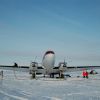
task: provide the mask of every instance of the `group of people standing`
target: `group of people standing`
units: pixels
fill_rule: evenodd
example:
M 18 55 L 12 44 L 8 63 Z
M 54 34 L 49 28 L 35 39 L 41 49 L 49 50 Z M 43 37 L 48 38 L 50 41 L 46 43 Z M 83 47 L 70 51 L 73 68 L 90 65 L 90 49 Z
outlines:
M 87 70 L 83 70 L 82 74 L 83 78 L 88 78 L 88 74 Z

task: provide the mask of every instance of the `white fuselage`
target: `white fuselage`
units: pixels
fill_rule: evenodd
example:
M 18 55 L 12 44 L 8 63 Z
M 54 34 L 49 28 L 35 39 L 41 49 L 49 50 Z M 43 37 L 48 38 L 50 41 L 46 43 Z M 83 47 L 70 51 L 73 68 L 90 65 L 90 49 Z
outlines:
M 53 69 L 55 62 L 55 53 L 52 51 L 47 51 L 44 55 L 42 62 L 42 66 L 43 65 L 45 69 L 49 71 L 49 70 Z

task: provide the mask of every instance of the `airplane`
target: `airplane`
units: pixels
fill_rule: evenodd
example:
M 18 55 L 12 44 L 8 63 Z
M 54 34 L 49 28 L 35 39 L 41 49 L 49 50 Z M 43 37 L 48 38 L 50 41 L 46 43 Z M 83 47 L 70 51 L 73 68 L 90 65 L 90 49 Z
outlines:
M 51 51 L 46 51 L 43 57 L 42 62 L 42 66 L 39 67 L 37 62 L 31 62 L 30 68 L 29 69 L 31 74 L 35 72 L 38 74 L 41 73 L 45 75 L 51 75 L 49 76 L 53 78 L 55 74 L 58 74 L 60 78 L 62 74 L 62 73 L 66 71 L 67 69 L 67 63 L 65 61 L 58 64 L 60 65 L 56 67 L 54 66 L 55 62 L 55 55 L 54 51 L 53 51 L 49 50 Z
M 63 78 L 64 77 L 63 73 L 69 71 L 79 71 L 85 69 L 87 69 L 100 68 L 100 66 L 76 66 L 68 67 L 67 65 L 67 61 L 66 63 L 64 59 L 64 61 L 59 63 L 58 66 L 55 66 L 55 52 L 51 50 L 47 51 L 46 51 L 44 55 L 42 60 L 42 64 L 40 66 L 38 62 L 34 62 L 36 61 L 30 63 L 30 66 L 18 66 L 17 62 L 16 64 L 15 62 L 13 66 L 7 66 L 1 65 L 0 68 L 1 69 L 15 70 L 17 71 L 21 70 L 19 71 L 26 71 L 30 73 L 35 78 L 36 75 L 39 74 L 43 74 L 45 78 L 45 75 L 48 75 L 52 78 L 54 78 L 54 75 L 58 74 L 60 78 Z

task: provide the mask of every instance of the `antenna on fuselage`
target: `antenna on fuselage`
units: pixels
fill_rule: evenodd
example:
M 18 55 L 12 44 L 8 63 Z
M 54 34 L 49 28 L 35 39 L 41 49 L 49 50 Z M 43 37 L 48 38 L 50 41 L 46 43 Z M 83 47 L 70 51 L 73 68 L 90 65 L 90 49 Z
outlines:
M 63 67 L 67 67 L 67 64 L 65 56 L 64 58 Z
M 34 61 L 35 62 L 36 62 L 37 56 L 35 56 Z

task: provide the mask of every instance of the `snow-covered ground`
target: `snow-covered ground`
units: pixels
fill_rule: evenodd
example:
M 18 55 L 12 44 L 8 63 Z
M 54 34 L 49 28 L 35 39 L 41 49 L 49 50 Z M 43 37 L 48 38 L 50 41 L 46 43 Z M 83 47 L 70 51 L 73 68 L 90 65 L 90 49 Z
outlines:
M 6 70 L 5 72 L 4 70 L 4 79 L 0 78 L 0 100 L 100 100 L 100 70 L 96 70 L 99 74 L 89 76 L 89 79 L 83 79 L 81 75 L 82 72 L 69 72 L 68 75 L 69 73 L 72 77 L 71 78 L 59 79 L 44 78 L 30 79 L 30 77 L 29 73 L 23 72 L 18 72 L 10 71 Z M 79 77 L 77 79 L 77 76 L 81 76 Z

